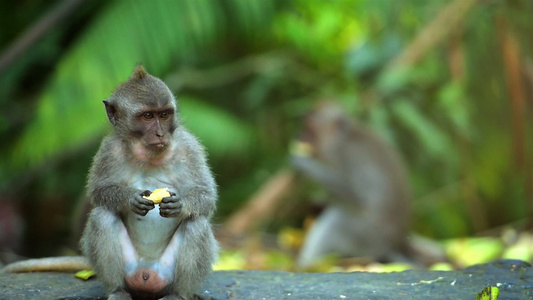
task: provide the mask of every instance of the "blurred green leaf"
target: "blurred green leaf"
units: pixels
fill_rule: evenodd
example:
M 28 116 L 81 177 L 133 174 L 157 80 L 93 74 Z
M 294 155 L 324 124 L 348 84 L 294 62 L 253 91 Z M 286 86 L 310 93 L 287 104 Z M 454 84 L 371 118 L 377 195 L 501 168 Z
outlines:
M 447 255 L 450 260 L 462 267 L 465 267 L 477 264 L 489 262 L 499 257 L 503 251 L 504 247 L 501 240 L 493 238 L 463 238 L 461 239 L 451 240 L 447 242 L 445 246 Z
M 217 265 L 213 266 L 213 270 L 230 270 L 243 269 L 246 264 L 246 257 L 242 252 L 238 251 L 232 251 L 226 250 L 228 251 L 222 251 L 218 260 Z
M 377 40 L 370 40 L 359 47 L 351 51 L 348 55 L 346 63 L 346 66 L 349 71 L 355 75 L 360 76 L 364 76 L 372 72 L 376 71 L 394 57 L 399 54 L 402 46 L 399 36 L 395 34 L 390 33 Z M 395 84 L 388 83 L 384 83 L 385 86 L 390 86 Z M 392 81 L 397 81 L 386 77 L 385 81 L 394 80 Z
M 402 100 L 398 100 L 391 105 L 395 116 L 398 118 L 402 125 L 406 126 L 410 131 L 419 141 L 420 145 L 424 147 L 424 151 L 435 157 L 448 157 L 453 151 L 451 142 L 443 130 L 438 127 L 430 120 L 426 118 L 422 112 L 418 110 L 416 106 L 408 100 L 404 99 Z
M 402 67 L 398 67 L 386 71 L 381 73 L 376 83 L 376 88 L 382 95 L 387 96 L 398 94 L 402 89 L 406 88 L 407 84 L 411 81 L 412 71 L 411 69 Z
M 298 13 L 291 11 L 279 14 L 274 25 L 274 29 L 280 41 L 288 44 L 296 48 L 299 52 L 310 60 L 326 70 L 335 70 L 340 64 L 342 55 L 358 40 L 363 38 L 361 25 L 354 14 L 357 10 L 359 3 L 356 1 L 338 1 L 334 2 L 322 1 L 309 1 L 295 0 L 292 4 L 298 9 Z
M 469 108 L 466 103 L 464 87 L 459 81 L 453 81 L 448 84 L 443 86 L 440 91 L 438 96 L 439 98 L 439 112 L 451 120 L 451 122 L 455 130 L 462 136 L 469 139 L 471 134 L 471 127 L 470 121 Z
M 234 117 L 218 108 L 196 99 L 184 96 L 179 98 L 179 107 L 185 126 L 197 136 L 208 150 L 213 158 L 221 158 L 229 156 L 236 156 L 243 155 L 253 144 L 252 127 L 248 124 L 246 124 Z
M 428 269 L 434 271 L 453 271 L 454 269 L 454 268 L 450 263 L 444 262 L 438 262 L 440 263 L 436 263 L 430 266 Z
M 505 181 L 501 179 L 507 172 L 511 162 L 512 153 L 510 137 L 504 132 L 501 132 L 497 134 L 495 133 L 485 141 L 483 147 L 477 150 L 474 158 L 473 171 L 475 175 L 476 181 L 481 191 L 488 196 L 492 198 L 502 195 L 505 188 Z

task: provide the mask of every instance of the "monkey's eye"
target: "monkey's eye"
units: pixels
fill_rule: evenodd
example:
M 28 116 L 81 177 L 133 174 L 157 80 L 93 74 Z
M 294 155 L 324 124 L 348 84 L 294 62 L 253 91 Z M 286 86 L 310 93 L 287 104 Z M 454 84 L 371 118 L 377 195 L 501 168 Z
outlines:
M 154 117 L 153 113 L 149 112 L 145 112 L 147 113 L 143 113 L 142 116 L 143 118 L 148 120 L 153 118 Z
M 169 117 L 169 113 L 167 112 L 163 112 L 160 114 L 160 118 L 165 119 L 167 119 Z

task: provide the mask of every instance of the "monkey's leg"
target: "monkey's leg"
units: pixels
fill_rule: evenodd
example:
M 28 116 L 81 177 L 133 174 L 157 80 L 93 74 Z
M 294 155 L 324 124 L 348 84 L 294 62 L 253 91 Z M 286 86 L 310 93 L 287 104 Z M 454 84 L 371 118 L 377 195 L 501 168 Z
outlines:
M 339 207 L 332 206 L 327 208 L 317 219 L 312 227 L 307 234 L 306 238 L 299 255 L 298 262 L 298 267 L 308 267 L 315 263 L 320 259 L 332 254 L 339 255 L 349 255 L 358 252 L 357 245 L 361 238 L 358 232 L 359 228 L 366 228 L 362 221 L 349 212 Z M 366 232 L 365 235 L 370 236 L 371 232 Z
M 121 244 L 124 240 L 124 232 L 125 228 L 121 220 L 113 213 L 101 207 L 97 207 L 92 210 L 81 240 L 81 244 L 83 253 L 90 261 L 92 266 L 98 275 L 98 277 L 111 293 L 110 299 L 129 299 L 129 294 L 125 291 L 126 287 L 124 282 L 126 259 L 131 260 L 135 258 L 135 253 L 132 247 L 129 251 L 123 251 L 131 245 L 131 241 L 125 246 Z
M 182 235 L 182 242 L 184 246 L 180 248 L 179 252 L 176 257 L 177 261 L 174 272 L 176 280 L 173 290 L 175 294 L 187 299 L 192 299 L 194 294 L 200 288 L 202 283 L 211 271 L 214 264 L 218 256 L 218 244 L 214 237 L 209 221 L 206 217 L 200 216 L 195 218 L 184 221 L 180 227 L 180 231 Z
M 169 255 L 173 255 L 172 251 L 177 251 L 180 238 L 177 230 L 162 256 L 162 262 L 147 261 L 140 258 L 135 249 L 129 234 L 122 220 L 115 214 L 101 207 L 96 207 L 90 215 L 88 225 L 82 243 L 86 255 L 90 257 L 91 262 L 98 276 L 110 291 L 113 298 L 124 299 L 128 294 L 124 291 L 132 291 L 151 294 L 159 293 L 173 280 L 175 263 L 174 257 L 168 259 Z M 94 234 L 89 236 L 90 231 Z

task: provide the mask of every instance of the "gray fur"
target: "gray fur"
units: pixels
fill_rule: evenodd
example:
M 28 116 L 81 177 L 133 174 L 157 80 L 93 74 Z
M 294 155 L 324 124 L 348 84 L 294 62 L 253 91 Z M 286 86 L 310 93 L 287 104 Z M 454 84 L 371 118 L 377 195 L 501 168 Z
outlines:
M 180 124 L 174 97 L 162 81 L 148 74 L 142 67 L 137 67 L 130 79 L 118 87 L 106 105 L 112 105 L 110 120 L 116 129 L 104 139 L 95 157 L 89 174 L 87 187 L 88 195 L 93 206 L 81 240 L 82 251 L 89 259 L 99 278 L 109 290 L 111 299 L 126 299 L 138 293 L 126 284 L 125 279 L 131 266 L 155 264 L 160 268 L 160 273 L 172 279 L 169 285 L 154 296 L 160 297 L 191 298 L 210 271 L 217 257 L 218 245 L 213 235 L 210 220 L 215 210 L 217 191 L 215 182 L 207 163 L 205 152 L 199 141 Z M 138 113 L 143 110 L 154 110 L 172 108 L 175 113 L 169 123 L 162 123 L 168 139 L 163 149 L 152 149 L 144 143 L 145 137 L 136 137 L 132 132 L 139 126 Z M 167 186 L 174 195 L 164 199 L 160 205 L 155 205 L 141 196 L 149 191 Z M 174 270 L 165 270 L 165 263 L 158 260 L 165 250 L 174 256 Z M 121 235 L 133 244 L 133 249 L 127 249 Z M 131 260 L 128 253 L 134 253 L 135 259 Z M 176 244 L 168 243 L 175 236 Z M 151 133 L 149 128 L 144 134 Z
M 326 188 L 332 194 L 325 210 L 318 218 L 308 234 L 301 251 L 298 263 L 299 267 L 308 267 L 325 256 L 333 254 L 351 257 L 357 256 L 385 260 L 400 256 L 405 252 L 410 218 L 410 194 L 407 174 L 401 160 L 392 148 L 361 124 L 351 121 L 336 104 L 325 103 L 307 118 L 306 127 L 302 140 L 311 144 L 315 153 L 311 156 L 295 155 L 292 158 L 293 165 L 300 171 Z

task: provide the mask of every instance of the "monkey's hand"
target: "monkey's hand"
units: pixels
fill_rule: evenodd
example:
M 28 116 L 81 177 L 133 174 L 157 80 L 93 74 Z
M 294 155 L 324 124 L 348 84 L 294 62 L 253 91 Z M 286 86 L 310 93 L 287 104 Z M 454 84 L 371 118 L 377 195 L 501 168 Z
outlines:
M 129 202 L 131 210 L 135 213 L 139 215 L 144 216 L 151 210 L 154 209 L 155 205 L 153 201 L 143 198 L 143 196 L 148 196 L 152 193 L 151 192 L 147 190 L 141 193 L 136 193 L 131 197 Z
M 163 198 L 160 204 L 159 205 L 159 212 L 162 217 L 170 218 L 179 216 L 182 211 L 183 206 L 183 202 L 181 199 L 181 197 L 172 192 L 170 197 Z
M 292 154 L 290 157 L 290 162 L 294 168 L 295 167 L 298 171 L 303 172 L 308 172 L 308 168 L 309 169 L 311 165 L 313 169 L 316 168 L 316 159 L 310 156 L 306 156 L 297 154 Z

